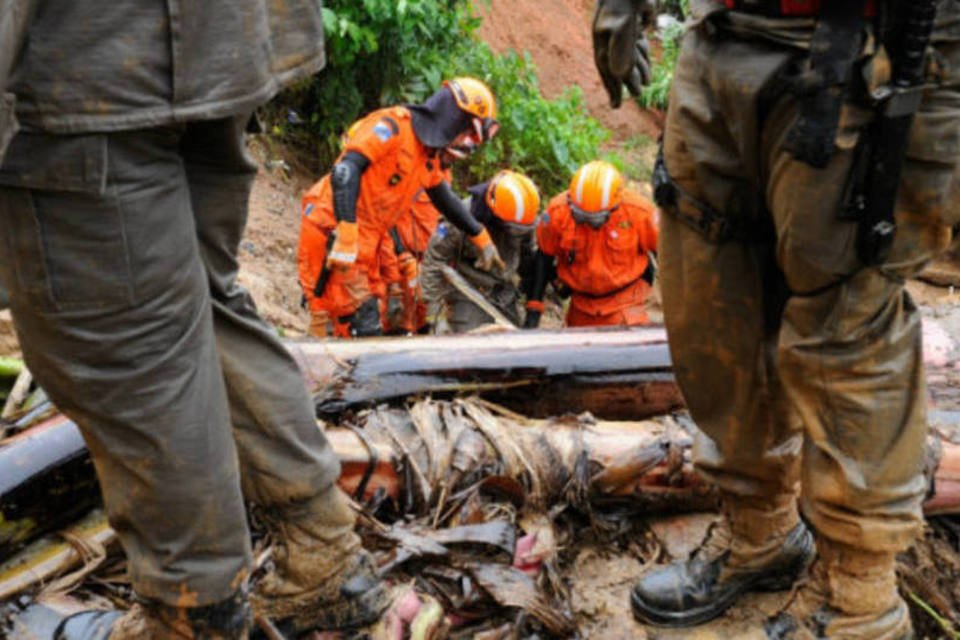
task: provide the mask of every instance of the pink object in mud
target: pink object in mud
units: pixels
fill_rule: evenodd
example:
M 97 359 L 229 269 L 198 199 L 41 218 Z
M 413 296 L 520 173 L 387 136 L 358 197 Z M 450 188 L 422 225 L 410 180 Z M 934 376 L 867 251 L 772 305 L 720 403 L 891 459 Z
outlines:
M 543 559 L 531 554 L 537 542 L 537 534 L 528 534 L 516 540 L 515 551 L 512 565 L 530 576 L 536 576 L 539 572 Z
M 411 588 L 406 590 L 403 594 L 399 596 L 393 606 L 392 610 L 402 622 L 409 623 L 414 620 L 421 608 L 421 602 L 415 591 Z
M 952 354 L 956 348 L 956 343 L 940 323 L 926 317 L 923 322 L 923 355 L 925 364 L 929 366 L 942 367 L 950 363 Z

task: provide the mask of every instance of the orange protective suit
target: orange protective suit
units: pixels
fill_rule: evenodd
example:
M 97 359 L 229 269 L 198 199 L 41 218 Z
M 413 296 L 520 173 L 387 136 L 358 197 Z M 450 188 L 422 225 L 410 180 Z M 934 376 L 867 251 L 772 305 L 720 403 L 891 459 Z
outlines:
M 633 325 L 645 324 L 649 321 L 644 305 L 651 286 L 641 277 L 648 268 L 650 258 L 647 253 L 656 250 L 658 238 L 655 206 L 640 195 L 624 190 L 620 207 L 612 211 L 608 220 L 597 229 L 587 224 L 577 224 L 572 215 L 566 191 L 552 199 L 537 226 L 538 247 L 544 254 L 555 257 L 558 277 L 572 292 L 566 322 L 568 326 Z
M 384 333 L 415 333 L 426 324 L 426 304 L 419 283 L 419 268 L 429 242 L 439 223 L 441 215 L 430 199 L 425 189 L 421 188 L 415 195 L 409 208 L 400 215 L 386 244 L 395 250 L 392 256 L 382 253 L 379 277 L 385 281 L 384 296 L 381 307 Z M 391 298 L 399 300 L 401 308 L 396 312 L 387 313 L 389 308 L 392 312 Z M 452 179 L 451 169 L 444 169 L 443 179 L 448 182 Z
M 362 175 L 356 209 L 359 236 L 356 262 L 349 267 L 330 270 L 320 296 L 315 291 L 326 261 L 328 239 L 336 224 L 332 188 L 329 174 L 312 186 L 302 199 L 301 233 L 298 254 L 299 280 L 311 313 L 325 312 L 334 320 L 337 335 L 341 335 L 343 326 L 339 319 L 350 315 L 366 300 L 375 294 L 374 289 L 378 287 L 380 245 L 388 231 L 408 208 L 418 190 L 431 188 L 440 184 L 444 175 L 439 158 L 429 153 L 414 134 L 409 111 L 404 107 L 393 107 L 375 111 L 351 127 L 343 152 L 355 151 L 370 160 L 370 165 Z

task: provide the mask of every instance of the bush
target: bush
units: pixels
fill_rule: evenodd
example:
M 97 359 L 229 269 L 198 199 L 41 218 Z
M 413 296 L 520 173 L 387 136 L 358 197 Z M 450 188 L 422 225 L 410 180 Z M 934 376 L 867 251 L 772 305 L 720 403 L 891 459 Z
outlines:
M 528 57 L 514 53 L 498 56 L 474 36 L 479 23 L 468 0 L 326 0 L 324 11 L 328 64 L 321 73 L 287 90 L 260 112 L 274 136 L 308 151 L 314 158 L 317 173 L 327 171 L 340 150 L 340 136 L 359 116 L 386 105 L 419 102 L 439 87 L 444 78 L 470 74 L 487 82 L 496 94 L 502 127 L 500 134 L 467 163 L 457 164 L 458 184 L 465 185 L 488 179 L 499 169 L 508 167 L 530 174 L 546 196 L 565 187 L 570 175 L 580 164 L 597 156 L 599 144 L 609 136 L 604 128 L 586 114 L 579 88 L 572 88 L 560 98 L 547 101 L 540 95 L 535 67 Z
M 328 0 L 324 3 L 323 16 L 326 35 L 327 65 L 316 77 L 305 80 L 284 92 L 262 111 L 262 117 L 269 123 L 272 132 L 286 141 L 315 153 L 319 172 L 327 169 L 338 154 L 340 134 L 360 116 L 384 105 L 418 101 L 439 86 L 448 59 L 478 27 L 479 21 L 472 13 L 469 0 Z
M 656 38 L 660 45 L 661 53 L 658 60 L 653 61 L 653 77 L 650 84 L 644 88 L 637 100 L 641 107 L 650 108 L 665 109 L 667 105 L 675 67 L 679 53 L 680 43 L 684 30 L 682 23 L 689 13 L 689 0 L 670 0 L 660 4 L 662 12 L 674 18 L 675 22 L 669 22 L 665 27 L 658 30 Z
M 469 74 L 484 80 L 497 96 L 501 131 L 491 142 L 483 146 L 469 162 L 457 166 L 457 175 L 460 185 L 486 180 L 503 167 L 526 173 L 535 181 L 545 198 L 567 187 L 570 176 L 582 163 L 597 158 L 599 145 L 609 137 L 609 132 L 595 120 L 587 115 L 579 87 L 571 87 L 559 98 L 548 100 L 541 95 L 535 67 L 529 57 L 512 52 L 497 56 L 483 43 L 474 42 L 457 56 L 447 72 L 449 76 Z

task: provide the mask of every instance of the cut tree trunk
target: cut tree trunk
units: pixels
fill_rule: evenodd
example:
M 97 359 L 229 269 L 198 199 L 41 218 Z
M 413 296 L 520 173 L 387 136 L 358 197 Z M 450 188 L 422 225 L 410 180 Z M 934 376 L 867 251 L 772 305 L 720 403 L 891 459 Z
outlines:
M 668 413 L 682 403 L 673 378 L 664 332 L 656 327 L 632 330 L 519 331 L 494 334 L 354 341 L 309 341 L 289 343 L 289 348 L 304 369 L 309 387 L 318 389 L 317 400 L 326 415 L 338 416 L 337 411 L 420 395 L 439 395 L 470 391 L 529 416 L 541 417 L 588 411 L 601 418 L 635 420 Z M 99 501 L 99 495 L 92 465 L 76 427 L 61 415 L 0 443 L 0 559 L 45 531 L 59 529 Z M 946 442 L 936 494 L 928 504 L 937 513 L 956 513 L 960 504 L 960 463 L 956 462 L 956 447 Z M 394 456 L 381 456 L 373 468 L 388 494 L 395 497 L 415 479 L 423 490 L 423 480 L 395 474 Z M 352 451 L 357 444 L 354 434 L 330 432 L 344 446 L 352 440 L 351 452 L 343 448 L 345 468 L 369 469 L 366 459 Z M 624 448 L 623 478 L 622 486 L 629 486 L 631 457 L 637 455 Z M 640 487 L 657 487 L 663 483 L 637 480 Z M 345 483 L 358 482 L 356 475 L 345 474 Z
M 335 418 L 345 410 L 364 408 L 417 395 L 445 397 L 472 392 L 527 416 L 541 418 L 587 411 L 600 419 L 635 420 L 676 410 L 685 404 L 674 380 L 665 332 L 659 327 L 628 329 L 583 329 L 556 331 L 505 331 L 501 333 L 362 340 L 296 341 L 286 343 L 307 376 L 308 386 L 315 394 L 318 418 Z
M 583 463 L 585 490 L 591 500 L 626 500 L 649 513 L 691 510 L 711 505 L 712 489 L 691 469 L 689 424 L 670 416 L 635 422 L 591 422 L 587 420 L 528 420 L 499 414 L 497 431 L 467 410 L 468 417 L 480 425 L 479 435 L 471 441 L 445 427 L 428 432 L 422 426 L 432 421 L 414 405 L 408 410 L 388 409 L 361 414 L 362 428 L 328 428 L 326 434 L 343 467 L 339 485 L 360 499 L 372 499 L 379 494 L 395 501 L 404 510 L 422 510 L 457 492 L 461 482 L 494 476 L 486 481 L 491 489 L 528 497 L 532 492 L 503 471 L 489 472 L 506 466 L 501 459 L 514 458 L 524 478 L 534 469 L 545 467 L 548 480 L 537 480 L 543 501 L 564 500 L 577 463 Z M 0 560 L 45 532 L 60 529 L 101 501 L 93 467 L 76 425 L 62 415 L 7 440 L 0 450 Z M 936 474 L 936 492 L 924 506 L 929 514 L 960 514 L 960 445 L 938 439 L 942 450 Z

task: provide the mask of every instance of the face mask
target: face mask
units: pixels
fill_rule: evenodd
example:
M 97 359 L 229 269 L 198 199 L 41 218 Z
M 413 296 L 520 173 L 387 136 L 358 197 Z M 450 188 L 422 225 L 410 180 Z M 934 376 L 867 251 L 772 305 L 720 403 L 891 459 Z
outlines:
M 598 229 L 606 223 L 610 216 L 612 211 L 611 209 L 602 210 L 597 212 L 588 212 L 581 209 L 572 202 L 569 205 L 571 209 L 572 216 L 577 224 L 587 224 L 593 228 Z

